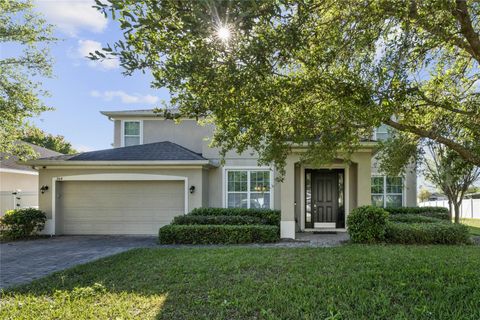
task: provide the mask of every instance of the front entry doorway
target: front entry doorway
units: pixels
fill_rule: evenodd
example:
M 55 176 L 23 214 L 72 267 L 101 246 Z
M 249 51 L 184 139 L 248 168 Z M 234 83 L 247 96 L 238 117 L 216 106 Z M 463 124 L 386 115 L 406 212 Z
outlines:
M 305 228 L 345 228 L 344 200 L 344 169 L 326 170 L 317 170 L 309 169 L 305 171 Z

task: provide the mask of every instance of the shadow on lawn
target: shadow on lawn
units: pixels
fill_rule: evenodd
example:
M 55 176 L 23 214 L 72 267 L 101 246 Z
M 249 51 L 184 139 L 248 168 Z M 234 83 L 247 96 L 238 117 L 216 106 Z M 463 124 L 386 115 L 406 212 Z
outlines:
M 32 314 L 39 319 L 108 319 L 112 318 L 159 319 L 167 319 L 162 312 L 169 299 L 167 290 L 167 286 L 152 282 L 150 275 L 142 277 L 149 264 L 136 264 L 130 260 L 140 253 L 147 254 L 148 249 L 134 249 L 114 256 L 105 258 L 66 270 L 58 272 L 30 283 L 9 288 L 0 293 L 0 319 L 31 318 Z
M 232 247 L 219 250 L 215 248 L 161 249 L 135 249 L 58 272 L 30 283 L 7 289 L 0 297 L 0 318 L 28 318 L 33 314 L 40 319 L 101 319 L 120 318 L 151 319 L 194 318 L 197 313 L 201 317 L 213 318 L 217 316 L 218 308 L 222 308 L 226 318 L 232 318 L 229 314 L 228 305 L 223 306 L 224 300 L 222 294 L 216 292 L 216 288 L 225 288 L 228 284 L 218 278 L 216 273 L 210 271 L 210 263 L 220 267 L 224 264 L 228 267 L 234 259 L 228 256 L 238 248 Z M 212 253 L 209 257 L 210 261 L 203 261 L 205 265 L 199 263 L 193 268 L 195 262 L 201 262 L 205 251 Z M 186 256 L 179 251 L 192 253 Z M 257 265 L 262 258 L 258 257 Z

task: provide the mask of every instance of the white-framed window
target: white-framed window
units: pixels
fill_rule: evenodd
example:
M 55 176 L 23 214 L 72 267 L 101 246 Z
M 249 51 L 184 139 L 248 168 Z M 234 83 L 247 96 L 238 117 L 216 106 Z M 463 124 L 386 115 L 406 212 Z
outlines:
M 272 185 L 272 174 L 271 170 L 259 169 L 225 169 L 225 206 L 229 208 L 241 207 L 242 208 L 262 208 L 269 209 L 273 208 Z
M 384 124 L 381 125 L 381 126 L 375 129 L 374 141 L 375 140 L 380 141 L 384 141 L 388 139 L 390 135 L 390 130 L 388 126 Z
M 376 176 L 372 176 L 371 181 L 371 195 L 372 205 L 379 207 L 399 207 L 403 206 L 403 190 L 404 190 L 402 177 Z
M 142 144 L 142 129 L 143 125 L 142 121 L 136 120 L 123 120 L 122 123 L 122 146 L 126 147 L 128 146 L 132 146 Z

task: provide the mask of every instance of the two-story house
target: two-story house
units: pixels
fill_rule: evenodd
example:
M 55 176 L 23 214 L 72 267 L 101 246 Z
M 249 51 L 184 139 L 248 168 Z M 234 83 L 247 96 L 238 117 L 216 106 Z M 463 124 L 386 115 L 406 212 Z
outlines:
M 300 147 L 294 148 L 287 159 L 284 179 L 279 183 L 276 178 L 276 172 L 267 166 L 258 166 L 256 154 L 250 151 L 240 155 L 234 152 L 227 153 L 223 163 L 217 149 L 209 147 L 209 138 L 212 134 L 213 126 L 201 126 L 195 119 L 184 119 L 178 124 L 160 117 L 151 110 L 101 112 L 114 123 L 114 148 L 110 149 L 34 160 L 27 163 L 39 170 L 39 183 L 49 187 L 48 192 L 39 195 L 39 206 L 48 214 L 47 233 L 56 234 L 157 234 L 159 227 L 168 224 L 174 216 L 187 213 L 194 208 L 204 206 L 219 207 L 272 208 L 281 209 L 281 238 L 294 238 L 297 231 L 331 230 L 346 231 L 346 217 L 351 210 L 359 206 L 373 204 L 380 206 L 416 206 L 416 172 L 409 172 L 403 177 L 386 177 L 379 174 L 374 159 L 376 141 L 367 141 L 353 154 L 348 162 L 340 158 L 327 165 L 316 167 L 299 161 L 304 148 Z M 388 133 L 382 126 L 373 137 L 382 140 Z

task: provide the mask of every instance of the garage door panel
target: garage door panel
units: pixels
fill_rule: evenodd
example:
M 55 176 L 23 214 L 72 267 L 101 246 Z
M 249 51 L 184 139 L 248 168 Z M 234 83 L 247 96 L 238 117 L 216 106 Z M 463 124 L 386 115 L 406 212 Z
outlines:
M 184 181 L 63 181 L 58 201 L 58 212 L 61 216 L 62 225 L 64 234 L 157 234 L 160 227 L 169 224 L 175 216 L 184 214 Z
M 65 221 L 88 221 L 93 219 L 97 222 L 115 222 L 113 221 L 136 222 L 141 221 L 144 219 L 148 219 L 151 221 L 171 221 L 176 215 L 183 214 L 183 208 L 164 210 L 158 210 L 155 208 L 150 211 L 146 209 L 138 210 L 133 213 L 129 213 L 113 210 L 114 211 L 106 210 L 84 210 L 84 208 L 69 208 L 68 210 L 64 210 L 63 217 Z
M 90 189 L 100 187 L 95 191 L 101 194 L 118 193 L 122 193 L 126 189 L 133 193 L 141 193 L 145 190 L 153 188 L 158 188 L 159 183 L 161 183 L 161 189 L 177 188 L 183 185 L 183 181 L 64 181 L 65 183 L 63 187 L 64 192 L 81 192 L 88 193 L 92 190 Z M 108 186 L 108 189 L 102 188 L 100 186 Z
M 100 198 L 78 193 L 80 194 L 73 194 L 63 195 L 64 199 L 67 196 L 69 208 L 83 208 L 87 209 L 100 208 L 116 208 L 121 209 L 126 208 L 130 210 L 137 210 L 141 208 L 157 208 L 159 203 L 163 203 L 162 208 L 179 208 L 184 206 L 184 194 L 178 194 L 162 195 L 154 196 L 148 195 L 132 197 L 131 196 L 125 197 L 125 195 L 102 195 Z

